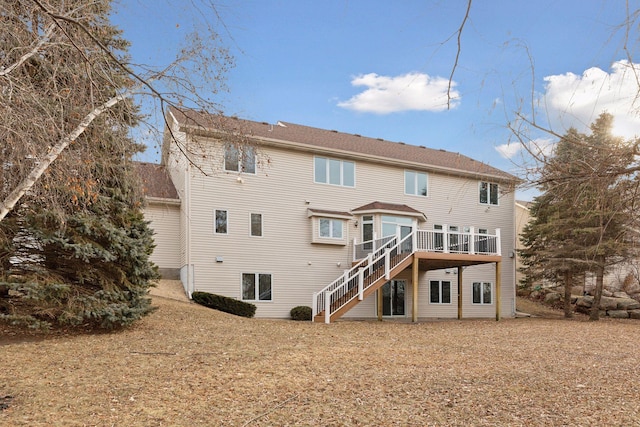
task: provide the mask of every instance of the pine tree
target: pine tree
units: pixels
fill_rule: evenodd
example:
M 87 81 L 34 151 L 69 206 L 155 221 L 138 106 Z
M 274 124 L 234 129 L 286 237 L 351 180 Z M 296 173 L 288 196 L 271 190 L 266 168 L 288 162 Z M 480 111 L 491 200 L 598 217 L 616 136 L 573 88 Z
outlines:
M 152 311 L 147 291 L 157 273 L 149 258 L 153 248 L 152 234 L 141 213 L 143 200 L 132 163 L 132 156 L 142 148 L 128 137 L 128 131 L 138 120 L 136 109 L 128 99 L 99 116 L 53 165 L 33 189 L 0 224 L 0 318 L 33 326 L 64 325 L 87 325 L 110 328 L 127 325 Z M 0 149 L 1 177 L 4 185 L 0 190 L 3 194 L 34 165 L 50 146 L 76 127 L 86 113 L 128 87 L 132 83 L 127 74 L 97 43 L 102 44 L 124 61 L 128 44 L 108 22 L 109 2 L 89 3 L 77 0 L 58 4 L 58 14 L 70 21 L 60 20 L 57 25 L 31 2 L 19 1 L 12 4 L 11 29 L 0 36 L 3 51 L 19 57 L 46 34 L 46 47 L 13 70 L 10 78 L 12 90 L 0 90 L 2 98 L 1 111 L 6 120 L 2 135 L 6 144 Z
M 634 186 L 631 164 L 634 160 L 628 142 L 612 135 L 613 117 L 603 112 L 591 126 L 591 135 L 585 135 L 571 128 L 557 144 L 553 158 L 545 164 L 541 173 L 540 188 L 543 192 L 534 202 L 531 212 L 533 219 L 523 232 L 522 241 L 525 247 L 521 252 L 527 284 L 537 280 L 544 280 L 565 285 L 565 315 L 570 316 L 570 292 L 572 278 L 591 271 L 596 276 L 595 301 L 589 318 L 596 321 L 599 316 L 599 306 L 603 288 L 603 280 L 607 267 L 634 256 L 634 247 L 628 239 L 627 226 L 633 224 L 634 213 L 630 206 L 630 191 Z

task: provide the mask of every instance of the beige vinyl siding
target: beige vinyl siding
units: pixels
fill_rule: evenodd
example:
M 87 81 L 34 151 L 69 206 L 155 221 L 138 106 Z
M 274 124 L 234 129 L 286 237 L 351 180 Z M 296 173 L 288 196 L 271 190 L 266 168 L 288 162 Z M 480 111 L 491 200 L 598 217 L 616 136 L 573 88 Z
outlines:
M 428 198 L 404 194 L 404 166 L 383 165 L 338 155 L 324 156 L 355 162 L 355 188 L 314 183 L 314 153 L 268 146 L 260 148 L 269 156 L 269 167 L 258 170 L 255 175 L 243 174 L 239 183 L 237 173 L 220 172 L 211 176 L 204 176 L 192 167 L 191 190 L 191 261 L 195 266 L 196 289 L 241 299 L 241 273 L 272 273 L 272 302 L 257 302 L 257 316 L 280 318 L 289 316 L 290 309 L 298 305 L 311 305 L 313 294 L 337 278 L 352 263 L 351 242 L 355 236 L 360 241 L 361 228 L 355 228 L 355 221 L 362 219 L 355 213 L 353 220 L 346 220 L 343 231 L 348 242 L 347 246 L 312 243 L 314 217 L 308 217 L 308 208 L 347 212 L 374 201 L 409 205 L 426 215 L 427 221 L 418 223 L 420 228 L 433 229 L 433 223 L 486 228 L 493 234 L 496 227 L 501 227 L 503 252 L 502 281 L 503 316 L 510 316 L 513 296 L 513 277 L 512 259 L 507 256 L 513 241 L 513 194 L 503 195 L 498 206 L 480 205 L 478 199 L 478 180 L 438 174 L 428 171 Z M 494 266 L 465 268 L 465 315 L 495 316 L 495 307 L 474 307 L 471 303 L 471 284 L 473 280 L 495 281 Z M 443 271 L 420 274 L 419 295 L 419 317 L 457 317 L 457 297 L 452 294 L 452 306 L 434 308 L 428 304 L 428 279 L 445 275 Z M 213 234 L 213 209 L 226 209 L 228 213 L 228 235 Z M 375 317 L 375 297 L 370 297 L 351 310 L 345 317 Z M 263 214 L 263 239 L 249 238 L 249 214 L 253 212 Z M 401 273 L 407 280 L 407 315 L 411 315 L 411 270 Z M 207 159 L 221 159 L 218 151 Z M 375 227 L 380 237 L 379 220 Z M 222 257 L 223 262 L 216 262 L 216 257 Z M 211 170 L 214 165 L 204 165 Z
M 144 211 L 145 219 L 150 221 L 150 228 L 154 230 L 154 240 L 156 246 L 150 259 L 161 269 L 177 269 L 181 268 L 180 249 L 180 206 L 171 204 L 163 203 L 150 202 Z

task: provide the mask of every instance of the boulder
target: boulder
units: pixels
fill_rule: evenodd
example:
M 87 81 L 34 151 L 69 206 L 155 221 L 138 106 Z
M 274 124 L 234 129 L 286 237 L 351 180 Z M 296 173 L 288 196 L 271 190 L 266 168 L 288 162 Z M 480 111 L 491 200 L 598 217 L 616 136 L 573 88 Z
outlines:
M 638 310 L 632 310 L 628 311 L 629 315 L 630 318 L 635 319 L 640 319 L 640 309 Z
M 613 293 L 613 297 L 618 298 L 629 298 L 629 296 L 626 292 L 622 291 L 618 291 Z
M 610 318 L 619 318 L 617 319 L 625 318 L 629 318 L 629 312 L 626 310 L 609 310 L 608 309 L 607 314 Z
M 604 296 L 608 297 L 612 297 L 613 295 L 614 294 L 610 291 L 606 289 L 603 289 L 602 294 L 603 298 Z
M 580 307 L 589 308 L 592 306 L 593 302 L 593 298 L 594 297 L 586 295 L 588 296 L 582 296 L 577 298 L 576 301 L 576 307 Z
M 589 315 L 590 313 L 591 308 L 587 306 L 581 305 L 576 304 L 575 309 L 576 312 Z
M 530 297 L 531 299 L 536 300 L 540 298 L 542 294 L 541 293 L 540 291 L 536 290 L 532 292 L 531 291 Z
M 544 299 L 544 303 L 547 305 L 555 305 L 562 301 L 562 295 L 556 292 L 550 292 L 545 295 Z
M 618 299 L 617 308 L 619 310 L 631 310 L 640 309 L 640 302 L 637 301 L 631 298 L 620 298 Z
M 601 296 L 600 306 L 600 310 L 616 310 L 618 306 L 617 305 L 617 298 Z

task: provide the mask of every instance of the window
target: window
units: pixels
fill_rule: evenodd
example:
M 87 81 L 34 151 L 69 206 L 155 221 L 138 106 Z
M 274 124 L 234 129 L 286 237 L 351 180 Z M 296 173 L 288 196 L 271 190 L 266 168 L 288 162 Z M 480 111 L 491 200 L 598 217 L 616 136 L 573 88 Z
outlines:
M 433 228 L 434 230 L 434 249 L 437 251 L 443 251 L 444 249 L 444 235 L 443 226 L 441 225 L 434 224 Z
M 262 237 L 263 233 L 262 214 L 256 213 L 250 213 L 250 236 L 257 237 Z
M 214 233 L 217 234 L 228 234 L 228 216 L 226 210 L 215 210 Z
M 479 228 L 478 230 L 477 245 L 476 252 L 479 252 L 484 253 L 489 252 L 488 247 L 488 240 L 489 238 L 488 233 L 488 229 Z
M 369 215 L 364 215 L 366 216 L 362 216 L 361 225 L 362 223 L 362 241 L 364 242 L 363 247 L 364 250 L 373 250 L 373 245 L 374 229 L 373 216 Z
M 427 174 L 425 173 L 409 171 L 405 171 L 405 194 L 423 196 L 427 197 Z
M 319 218 L 319 237 L 326 238 L 343 239 L 343 220 L 324 218 Z
M 480 182 L 479 189 L 479 200 L 480 204 L 498 205 L 498 184 L 485 182 Z
M 473 304 L 492 304 L 492 283 L 488 282 L 473 282 Z
M 451 281 L 446 281 L 430 280 L 430 303 L 437 304 L 451 304 Z
M 272 297 L 271 290 L 272 292 L 272 279 L 271 274 L 253 273 L 242 273 L 242 300 L 257 301 L 271 301 Z
M 341 186 L 351 187 L 355 187 L 355 164 L 352 162 L 320 157 L 314 157 L 314 179 L 316 183 L 322 183 Z
M 242 172 L 251 174 L 255 174 L 256 170 L 256 157 L 254 148 L 249 146 L 244 146 L 240 147 L 232 144 L 225 145 L 224 167 L 225 171 L 234 172 Z

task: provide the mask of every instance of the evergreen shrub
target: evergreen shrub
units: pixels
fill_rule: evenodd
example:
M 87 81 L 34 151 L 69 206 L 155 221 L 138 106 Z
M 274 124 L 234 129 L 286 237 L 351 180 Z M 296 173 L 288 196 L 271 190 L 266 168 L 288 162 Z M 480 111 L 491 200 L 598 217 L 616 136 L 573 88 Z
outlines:
M 305 306 L 298 306 L 291 309 L 290 314 L 292 320 L 301 321 L 308 321 L 312 320 L 312 311 L 311 307 Z
M 203 306 L 221 311 L 239 316 L 250 318 L 254 317 L 256 309 L 254 304 L 249 303 L 232 298 L 205 292 L 192 292 L 192 300 Z

